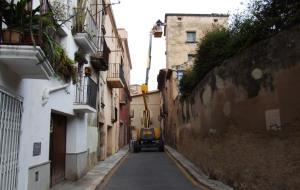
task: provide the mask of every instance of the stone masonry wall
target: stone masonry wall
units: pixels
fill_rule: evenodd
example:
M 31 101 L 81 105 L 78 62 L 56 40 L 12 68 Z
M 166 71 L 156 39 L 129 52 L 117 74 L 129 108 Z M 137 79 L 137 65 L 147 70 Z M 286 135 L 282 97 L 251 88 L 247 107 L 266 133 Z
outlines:
M 236 189 L 283 190 L 299 189 L 300 183 L 300 65 L 300 26 L 296 26 L 273 37 L 257 44 L 243 51 L 212 72 L 197 86 L 192 95 L 184 100 L 176 99 L 168 113 L 166 131 L 166 142 L 176 148 L 193 162 L 212 178 L 220 180 Z

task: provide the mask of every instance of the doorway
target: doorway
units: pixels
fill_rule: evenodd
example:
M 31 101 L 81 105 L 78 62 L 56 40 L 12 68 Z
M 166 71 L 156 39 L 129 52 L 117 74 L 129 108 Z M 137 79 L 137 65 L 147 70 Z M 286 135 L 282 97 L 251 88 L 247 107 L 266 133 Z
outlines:
M 113 151 L 113 142 L 112 144 L 113 139 L 112 126 L 107 126 L 107 156 L 108 156 L 112 155 Z
M 106 142 L 105 144 L 106 140 L 106 134 L 104 124 L 100 122 L 99 124 L 98 133 L 98 143 L 99 141 L 98 150 L 98 161 L 105 160 L 106 149 L 105 148 Z
M 52 113 L 51 115 L 50 136 L 50 155 L 49 153 L 51 164 L 50 172 L 51 176 L 51 186 L 52 186 L 64 180 L 65 178 L 65 168 L 66 146 L 66 130 L 67 118 L 64 116 L 58 114 Z

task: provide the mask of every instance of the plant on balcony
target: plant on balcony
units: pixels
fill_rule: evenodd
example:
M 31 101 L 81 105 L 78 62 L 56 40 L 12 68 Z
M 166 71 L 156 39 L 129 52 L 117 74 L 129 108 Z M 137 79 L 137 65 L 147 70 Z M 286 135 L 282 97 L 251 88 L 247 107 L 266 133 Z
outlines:
M 108 47 L 104 38 L 102 38 L 101 41 L 102 47 L 100 47 L 101 49 L 101 51 L 96 52 L 98 53 L 91 54 L 90 58 L 90 62 L 94 69 L 101 71 L 107 71 L 108 69 L 109 58 L 110 50 Z
M 27 21 L 27 16 L 30 15 L 28 10 L 26 10 L 26 8 L 29 4 L 32 1 L 28 0 L 21 0 L 16 3 L 16 5 L 12 0 L 9 4 L 6 0 L 2 0 L 0 1 L 2 16 L 2 22 L 6 25 L 6 29 L 2 30 L 2 39 L 4 43 L 6 43 L 17 44 L 21 42 L 23 36 L 23 32 L 26 19 Z M 35 10 L 31 11 L 35 13 Z
M 42 14 L 40 12 L 40 6 L 36 7 L 35 9 L 31 9 L 32 1 L 30 0 L 21 0 L 16 3 L 15 4 L 13 0 L 9 3 L 4 0 L 0 0 L 0 4 L 2 15 L 2 21 L 6 26 L 7 28 L 2 30 L 2 37 L 3 43 L 10 44 L 20 44 L 21 42 L 25 44 L 34 44 L 39 43 L 43 39 L 39 39 L 40 25 L 42 21 L 43 24 L 48 26 L 52 24 L 51 19 L 52 13 L 48 13 Z
M 48 34 L 44 33 L 44 38 L 45 40 L 43 44 L 43 48 L 49 61 L 50 61 L 56 73 L 61 77 L 67 82 L 69 82 L 72 78 L 74 85 L 77 81 L 77 70 L 75 66 L 75 62 L 68 57 L 65 51 L 61 46 L 61 45 L 51 38 Z
M 55 33 L 58 26 L 56 20 L 54 19 L 52 10 L 42 14 L 40 11 L 40 6 L 34 9 L 31 9 L 31 0 L 21 0 L 16 3 L 12 0 L 9 4 L 6 0 L 0 0 L 0 15 L 2 15 L 2 22 L 6 25 L 6 29 L 2 30 L 3 42 L 9 44 L 24 44 L 39 45 L 43 50 L 47 58 L 50 62 L 54 69 L 57 74 L 61 77 L 67 82 L 72 79 L 75 84 L 77 80 L 77 74 L 75 64 L 67 55 L 62 47 L 55 40 Z
M 87 0 L 78 0 L 77 4 L 77 8 L 75 8 L 75 24 L 72 29 L 72 33 L 74 34 L 78 32 L 83 32 L 84 30 L 86 17 L 87 13 L 86 6 Z
M 87 64 L 88 62 L 86 58 L 85 57 L 85 53 L 80 49 L 78 49 L 75 53 L 75 59 L 74 57 L 75 61 L 77 61 L 79 65 Z

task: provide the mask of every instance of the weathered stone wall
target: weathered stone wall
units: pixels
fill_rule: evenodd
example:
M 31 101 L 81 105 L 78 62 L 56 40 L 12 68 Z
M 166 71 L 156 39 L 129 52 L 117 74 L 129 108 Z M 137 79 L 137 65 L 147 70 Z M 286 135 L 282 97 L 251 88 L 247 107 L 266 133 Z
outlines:
M 195 55 L 197 47 L 198 42 L 200 42 L 207 32 L 212 30 L 216 26 L 222 26 L 227 27 L 228 15 L 204 14 L 166 14 L 165 21 L 166 25 L 165 29 L 166 43 L 166 68 L 174 70 L 184 70 L 193 66 L 193 59 L 189 60 L 188 55 Z M 172 91 L 172 95 L 174 100 L 178 95 L 177 81 L 177 76 L 173 75 L 171 79 L 173 84 Z M 195 42 L 187 42 L 187 32 L 195 32 L 196 37 Z
M 243 189 L 286 190 L 299 189 L 300 183 L 300 80 L 300 26 L 296 26 L 273 37 L 257 44 L 243 51 L 212 72 L 197 86 L 192 95 L 184 100 L 168 101 L 169 112 L 165 128 L 166 136 L 166 142 L 175 147 L 203 170 L 212 178 L 221 180 L 237 189 Z
M 227 26 L 228 16 L 224 15 L 225 16 L 215 15 L 183 15 L 185 14 L 172 15 L 166 14 L 166 18 L 165 23 L 167 23 L 166 30 L 167 67 L 169 70 L 175 66 L 181 65 L 188 61 L 188 54 L 196 54 L 197 43 L 191 43 L 187 42 L 187 36 L 186 32 L 196 32 L 196 41 L 200 42 L 201 40 L 208 31 L 212 30 L 215 25 Z

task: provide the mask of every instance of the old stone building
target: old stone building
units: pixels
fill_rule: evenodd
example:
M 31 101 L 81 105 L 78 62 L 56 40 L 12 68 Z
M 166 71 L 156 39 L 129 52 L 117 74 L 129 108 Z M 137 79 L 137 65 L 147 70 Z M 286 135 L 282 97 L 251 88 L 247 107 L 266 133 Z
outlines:
M 124 84 L 124 88 L 119 89 L 119 119 L 119 146 L 120 148 L 125 145 L 128 144 L 130 137 L 130 125 L 131 127 L 130 121 L 131 123 L 130 114 L 130 103 L 131 99 L 129 87 L 130 81 L 130 71 L 132 68 L 131 58 L 130 55 L 128 43 L 128 34 L 126 30 L 124 29 L 118 29 L 120 37 L 122 42 L 123 50 L 123 54 L 122 59 L 125 83 Z
M 146 100 L 150 111 L 150 127 L 159 127 L 160 125 L 160 92 L 156 90 L 154 91 L 149 91 L 147 94 Z M 131 123 L 132 128 L 134 134 L 134 129 L 143 127 L 143 123 L 142 121 L 143 115 L 143 111 L 145 107 L 143 99 L 143 95 L 141 93 L 139 94 L 132 95 L 131 108 L 133 115 Z
M 165 20 L 166 54 L 166 69 L 170 69 L 172 71 L 172 75 L 169 82 L 171 86 L 172 90 L 168 92 L 172 94 L 173 101 L 178 95 L 178 82 L 181 78 L 183 74 L 184 70 L 190 68 L 193 64 L 194 59 L 196 51 L 197 45 L 208 31 L 212 30 L 216 26 L 220 25 L 227 26 L 228 15 L 218 14 L 183 14 L 174 13 L 165 15 Z
M 161 93 L 161 97 L 162 101 L 161 106 L 161 126 L 166 129 L 167 129 L 175 125 L 174 120 L 170 114 L 174 108 L 174 101 L 178 98 L 179 92 L 179 87 L 178 89 L 179 82 L 183 75 L 185 70 L 189 69 L 192 67 L 196 53 L 197 45 L 205 35 L 209 31 L 218 26 L 227 26 L 228 15 L 220 14 L 183 14 L 175 13 L 169 14 L 169 13 L 165 15 L 165 23 L 164 34 L 166 38 L 166 69 L 162 69 L 159 74 L 157 79 L 158 81 L 158 88 Z M 176 133 L 174 130 L 172 133 Z
M 299 44 L 299 24 L 242 50 L 212 70 L 197 84 L 188 97 L 179 96 L 177 85 L 183 71 L 189 67 L 188 60 L 197 44 L 189 44 L 196 38 L 192 33 L 197 24 L 196 20 L 201 20 L 201 16 L 194 20 L 194 25 L 184 25 L 185 16 L 167 14 L 166 18 L 167 68 L 160 71 L 157 79 L 163 103 L 161 107 L 162 117 L 165 130 L 165 143 L 175 148 L 190 160 L 207 175 L 222 181 L 238 189 L 246 187 L 250 189 L 272 189 L 276 188 L 297 189 L 298 184 L 299 172 L 294 172 L 291 176 L 288 171 L 297 170 L 293 161 L 299 157 L 299 151 L 296 150 L 299 145 L 299 85 Z M 208 26 L 227 17 L 216 18 L 212 15 L 206 15 L 202 21 L 211 19 L 211 24 L 207 23 L 206 27 L 202 26 L 205 30 L 209 30 Z M 198 37 L 197 41 L 201 43 L 201 30 Z

